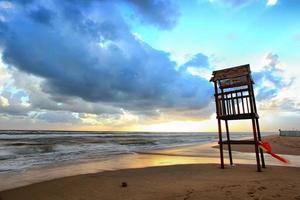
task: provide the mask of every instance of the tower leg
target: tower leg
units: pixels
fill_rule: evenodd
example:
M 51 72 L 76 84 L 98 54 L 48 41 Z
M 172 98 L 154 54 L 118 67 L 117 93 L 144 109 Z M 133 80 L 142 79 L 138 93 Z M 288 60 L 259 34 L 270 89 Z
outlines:
M 221 125 L 221 121 L 222 120 L 218 119 L 218 130 L 219 142 L 220 154 L 221 164 L 221 168 L 224 169 L 224 165 L 223 150 L 222 135 Z
M 258 137 L 258 141 L 261 141 L 261 136 L 259 124 L 259 120 L 256 118 L 256 124 Z M 260 147 L 260 151 L 262 166 L 262 168 L 265 168 L 265 164 L 263 151 Z
M 231 148 L 230 137 L 229 133 L 228 122 L 229 121 L 225 120 L 226 130 L 227 139 L 228 143 L 228 148 L 230 163 L 230 165 L 233 165 L 233 162 Z
M 253 133 L 255 144 L 255 150 L 257 165 L 257 171 L 260 172 L 261 172 L 261 168 L 259 155 L 258 142 L 256 130 L 255 121 L 253 118 L 252 120 Z

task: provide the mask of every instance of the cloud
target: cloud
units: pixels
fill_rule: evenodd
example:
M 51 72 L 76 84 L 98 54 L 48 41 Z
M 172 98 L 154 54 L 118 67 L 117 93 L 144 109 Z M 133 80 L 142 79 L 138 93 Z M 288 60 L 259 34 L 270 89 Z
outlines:
M 180 13 L 177 6 L 172 2 L 169 0 L 142 0 L 144 1 L 136 0 L 127 0 L 127 2 L 131 3 L 136 10 L 137 15 L 140 17 L 142 22 L 149 23 L 154 25 L 162 29 L 170 29 L 174 27 L 177 22 Z
M 14 6 L 11 2 L 7 1 L 1 1 L 0 4 L 0 9 L 9 9 L 14 8 Z
M 234 7 L 241 7 L 251 3 L 258 2 L 255 0 L 208 0 L 209 2 L 214 3 L 220 3 Z M 259 0 L 261 1 L 267 4 L 265 5 L 267 6 L 275 6 L 278 2 L 278 0 Z
M 27 95 L 22 91 L 18 91 L 13 93 L 12 92 L 4 91 L 3 93 L 2 91 L 1 98 L 0 111 L 2 115 L 8 115 L 6 116 L 12 115 L 16 115 L 25 116 L 31 109 L 31 107 L 26 104 L 25 102 L 21 99 Z
M 51 21 L 52 17 L 53 19 L 54 14 L 53 12 L 41 6 L 38 7 L 38 8 L 30 12 L 29 16 L 35 21 L 39 23 L 45 24 L 46 25 L 50 25 Z
M 179 70 L 183 71 L 187 71 L 191 74 L 195 76 L 200 77 L 204 79 L 209 80 L 211 76 L 211 72 L 213 69 L 213 68 L 210 63 L 209 60 L 208 56 L 205 55 L 201 53 L 198 53 L 190 58 L 187 62 L 180 66 Z
M 17 3 L 22 5 L 26 5 L 31 3 L 35 1 L 33 0 L 8 0 L 7 2 Z
M 276 110 L 282 112 L 296 112 L 300 113 L 300 103 L 296 102 L 295 99 L 285 98 L 281 99 L 273 99 L 269 101 L 266 101 L 261 104 L 260 108 L 264 110 Z
M 0 96 L 0 106 L 2 107 L 6 107 L 10 105 L 7 98 L 6 98 L 2 96 Z
M 195 55 L 189 60 L 181 66 L 181 69 L 185 69 L 184 70 L 189 67 L 202 68 L 210 68 L 210 64 L 209 61 L 208 56 L 205 55 L 201 53 L 199 53 Z
M 66 124 L 64 123 L 76 124 L 81 122 L 81 119 L 75 115 L 71 113 L 66 111 L 60 112 L 46 111 L 48 112 L 41 112 L 32 114 L 32 118 L 44 121 L 51 123 L 59 123 Z
M 278 0 L 267 0 L 267 6 L 273 6 L 277 4 Z
M 27 114 L 31 111 L 44 113 L 42 119 L 53 119 L 44 111 L 68 111 L 78 113 L 92 113 L 98 115 L 114 114 L 118 116 L 124 116 L 122 109 L 136 115 L 152 115 L 158 109 L 170 112 L 174 109 L 202 109 L 208 105 L 212 97 L 212 91 L 211 84 L 205 79 L 191 74 L 185 70 L 176 70 L 176 63 L 171 61 L 167 52 L 157 50 L 135 37 L 131 32 L 130 28 L 119 11 L 121 5 L 113 1 L 78 1 L 45 1 L 42 6 L 38 1 L 27 2 L 23 8 L 10 13 L 9 20 L 0 24 L 1 44 L 3 61 L 8 65 L 13 72 L 16 85 L 26 91 L 26 96 L 29 106 L 21 107 L 17 113 Z M 176 22 L 172 16 L 178 16 L 177 11 L 171 2 L 159 1 L 128 1 L 129 5 L 136 9 L 137 16 L 146 22 L 165 29 L 171 28 Z M 199 54 L 185 65 L 191 64 L 208 67 L 209 64 L 206 55 Z M 15 104 L 8 98 L 10 105 L 4 112 L 9 113 Z M 22 105 L 21 96 L 17 105 Z M 166 8 L 156 10 L 157 7 Z
M 257 91 L 257 100 L 261 101 L 264 100 L 269 100 L 272 98 L 276 97 L 281 90 L 290 86 L 293 82 L 294 78 L 292 77 L 285 78 L 284 70 L 283 70 L 278 67 L 280 63 L 278 55 L 270 53 L 266 56 L 267 65 L 263 67 L 263 69 L 257 72 L 253 72 L 253 76 L 255 83 L 255 87 Z
M 98 3 L 105 4 L 115 4 L 119 6 L 124 4 L 132 10 L 131 15 L 134 16 L 143 23 L 150 24 L 162 29 L 168 30 L 173 28 L 176 24 L 180 15 L 179 7 L 174 1 L 168 0 L 142 0 L 144 1 L 136 0 L 117 0 L 113 1 L 91 0 L 73 0 L 57 1 L 53 0 L 52 3 L 60 4 L 60 9 L 62 9 L 66 12 L 62 13 L 72 19 L 83 17 L 83 10 L 90 6 Z M 34 3 L 34 0 L 12 0 L 8 1 L 9 4 L 11 2 L 25 6 L 29 5 Z M 51 13 L 47 13 L 47 10 L 40 10 L 38 9 L 36 14 L 38 15 L 37 18 L 48 18 Z M 50 0 L 45 0 L 46 4 L 50 2 Z M 108 15 L 110 9 L 108 9 Z M 103 8 L 101 11 L 104 12 Z

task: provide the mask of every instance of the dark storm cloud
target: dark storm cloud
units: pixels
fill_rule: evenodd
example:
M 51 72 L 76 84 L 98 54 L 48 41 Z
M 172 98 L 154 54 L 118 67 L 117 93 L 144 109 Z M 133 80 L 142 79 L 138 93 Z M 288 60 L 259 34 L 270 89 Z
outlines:
M 8 28 L 1 28 L 0 33 L 4 34 L 3 53 L 4 62 L 24 72 L 44 78 L 41 87 L 44 92 L 53 96 L 79 97 L 88 102 L 100 102 L 137 112 L 143 110 L 149 112 L 153 109 L 160 108 L 191 108 L 195 109 L 207 106 L 211 99 L 212 92 L 210 83 L 206 80 L 192 75 L 184 71 L 175 71 L 176 63 L 170 61 L 168 53 L 154 49 L 134 36 L 120 14 L 117 6 L 116 1 L 91 1 L 87 3 L 80 1 L 67 2 L 55 1 L 42 8 L 37 2 L 27 8 L 21 9 L 4 24 Z M 173 15 L 174 8 L 170 2 L 164 1 L 129 1 L 132 5 L 137 7 L 139 17 L 162 28 L 170 28 L 176 22 L 167 17 Z M 198 56 L 203 65 L 207 65 L 204 55 Z M 43 25 L 51 21 L 51 27 Z M 75 12 L 66 12 L 71 10 Z

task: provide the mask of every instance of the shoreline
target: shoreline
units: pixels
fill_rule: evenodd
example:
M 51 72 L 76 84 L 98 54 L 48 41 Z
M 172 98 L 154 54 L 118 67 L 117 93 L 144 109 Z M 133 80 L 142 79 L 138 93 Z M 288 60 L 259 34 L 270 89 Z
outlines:
M 42 167 L 25 171 L 20 173 L 17 172 L 8 174 L 0 175 L 1 182 L 0 183 L 0 191 L 21 187 L 32 184 L 34 184 L 61 178 L 87 174 L 100 173 L 107 171 L 115 171 L 127 169 L 137 169 L 151 167 L 171 166 L 193 164 L 219 164 L 219 150 L 216 148 L 211 148 L 217 143 L 211 143 L 191 145 L 182 146 L 144 152 L 137 152 L 133 154 L 118 155 L 108 159 L 102 160 L 90 160 L 66 163 L 62 165 Z M 238 152 L 234 151 L 233 153 L 234 163 L 241 164 L 255 165 L 255 155 L 252 153 Z M 291 167 L 300 167 L 300 161 L 299 156 L 295 156 L 287 155 L 288 159 L 293 161 L 288 165 L 284 165 Z M 267 166 L 274 165 L 282 166 L 282 164 L 273 159 L 266 154 L 266 162 Z M 228 164 L 228 160 L 225 154 L 225 164 Z M 255 170 L 254 166 L 251 167 Z
M 157 150 L 140 152 L 136 152 L 128 154 L 115 155 L 105 159 L 93 159 L 65 162 L 62 164 L 54 164 L 49 166 L 38 167 L 23 171 L 11 172 L 4 174 L 0 174 L 0 191 L 16 188 L 28 185 L 42 182 L 60 178 L 86 174 L 97 173 L 107 171 L 113 171 L 125 169 L 132 169 L 150 167 L 172 165 L 206 163 L 218 163 L 218 157 L 213 155 L 213 154 L 217 154 L 217 151 L 209 147 L 214 143 L 207 143 L 203 144 L 185 145 L 183 146 L 173 147 Z M 210 156 L 204 152 L 207 148 L 213 152 Z M 202 156 L 196 154 L 195 149 L 203 151 Z M 193 149 L 193 157 L 186 154 L 186 153 Z M 161 152 L 163 155 L 155 155 L 155 152 Z M 179 152 L 179 155 L 170 155 L 175 153 L 173 152 Z

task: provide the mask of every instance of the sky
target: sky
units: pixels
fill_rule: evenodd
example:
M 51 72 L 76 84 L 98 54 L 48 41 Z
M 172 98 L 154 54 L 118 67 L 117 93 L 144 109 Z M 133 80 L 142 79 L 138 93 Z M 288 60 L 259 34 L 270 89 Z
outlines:
M 260 118 L 260 123 L 262 131 L 276 131 L 280 129 L 300 129 L 300 95 L 296 92 L 300 90 L 300 55 L 300 2 L 293 0 L 118 0 L 0 0 L 0 129 L 32 129 L 116 131 L 217 131 L 213 93 L 213 85 L 209 81 L 212 71 L 249 63 L 255 83 L 255 92 Z M 251 131 L 251 125 L 249 121 L 229 122 L 231 131 Z

